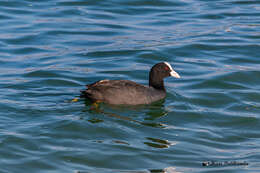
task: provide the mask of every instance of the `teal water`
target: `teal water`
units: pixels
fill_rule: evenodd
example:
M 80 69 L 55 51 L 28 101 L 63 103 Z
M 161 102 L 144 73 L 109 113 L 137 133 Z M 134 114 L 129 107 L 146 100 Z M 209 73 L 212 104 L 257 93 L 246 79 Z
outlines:
M 102 1 L 66 0 L 41 1 L 19 0 L 1 0 L 0 5 L 0 155 L 0 173 L 35 172 L 48 173 L 127 172 L 135 173 L 140 172 L 173 173 L 178 172 L 260 172 L 260 40 L 260 2 L 256 0 L 148 0 L 106 0 Z M 83 100 L 72 102 L 73 99 L 78 97 L 85 84 L 102 79 L 127 79 L 146 84 L 150 67 L 159 61 L 168 61 L 181 76 L 181 79 L 166 78 L 165 83 L 167 90 L 167 97 L 164 102 L 142 107 L 114 107 L 100 104 L 100 111 L 92 110 L 90 105 Z M 224 162 L 228 161 L 245 162 L 249 165 L 201 166 L 206 161 Z

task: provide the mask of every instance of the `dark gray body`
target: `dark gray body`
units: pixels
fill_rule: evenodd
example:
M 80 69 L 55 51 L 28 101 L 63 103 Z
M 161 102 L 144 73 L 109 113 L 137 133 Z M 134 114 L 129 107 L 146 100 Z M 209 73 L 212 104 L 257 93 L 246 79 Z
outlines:
M 110 104 L 121 105 L 134 105 L 149 104 L 162 99 L 165 98 L 166 94 L 165 90 L 162 90 L 156 89 L 150 86 L 146 86 L 138 84 L 132 81 L 126 80 L 102 80 L 86 86 L 89 87 L 84 91 L 81 93 L 85 96 L 93 101 L 99 101 Z

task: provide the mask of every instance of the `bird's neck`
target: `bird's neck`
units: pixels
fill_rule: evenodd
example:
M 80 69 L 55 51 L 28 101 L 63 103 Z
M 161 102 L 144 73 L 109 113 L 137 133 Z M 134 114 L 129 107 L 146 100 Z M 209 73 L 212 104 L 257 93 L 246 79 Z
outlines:
M 149 86 L 159 90 L 161 90 L 165 91 L 164 83 L 163 78 L 156 77 L 156 75 L 152 72 L 150 72 L 149 77 Z

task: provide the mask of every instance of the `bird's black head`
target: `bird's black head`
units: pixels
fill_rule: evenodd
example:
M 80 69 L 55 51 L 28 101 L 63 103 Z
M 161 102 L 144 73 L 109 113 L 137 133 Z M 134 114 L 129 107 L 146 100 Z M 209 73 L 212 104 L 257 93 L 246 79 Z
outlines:
M 157 89 L 161 89 L 166 90 L 164 89 L 163 78 L 167 77 L 172 76 L 176 78 L 180 78 L 179 74 L 173 70 L 173 69 L 169 63 L 167 62 L 162 62 L 154 65 L 151 69 L 149 75 L 149 86 L 151 86 Z

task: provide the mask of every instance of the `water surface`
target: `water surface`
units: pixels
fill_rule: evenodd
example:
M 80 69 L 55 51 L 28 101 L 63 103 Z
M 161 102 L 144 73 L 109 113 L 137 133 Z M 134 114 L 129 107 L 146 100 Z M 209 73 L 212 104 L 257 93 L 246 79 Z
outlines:
M 260 172 L 260 166 L 260 100 L 260 61 L 259 56 L 260 44 L 260 2 L 256 0 L 245 1 L 241 0 L 179 0 L 175 1 L 167 0 L 148 1 L 144 0 L 77 1 L 65 0 L 41 1 L 36 2 L 28 0 L 14 1 L 2 1 L 0 3 L 0 110 L 0 172 L 6 173 L 21 172 L 79 172 L 171 172 Z M 148 106 L 134 107 L 114 107 L 101 104 L 99 110 L 93 110 L 88 102 L 81 99 L 77 102 L 71 101 L 78 97 L 85 84 L 104 79 L 128 79 L 147 85 L 148 73 L 151 66 L 160 61 L 168 61 L 181 76 L 181 79 L 168 78 L 164 81 L 167 89 L 167 98 L 162 102 Z M 224 162 L 228 161 L 245 162 L 249 165 L 201 166 L 206 161 Z

